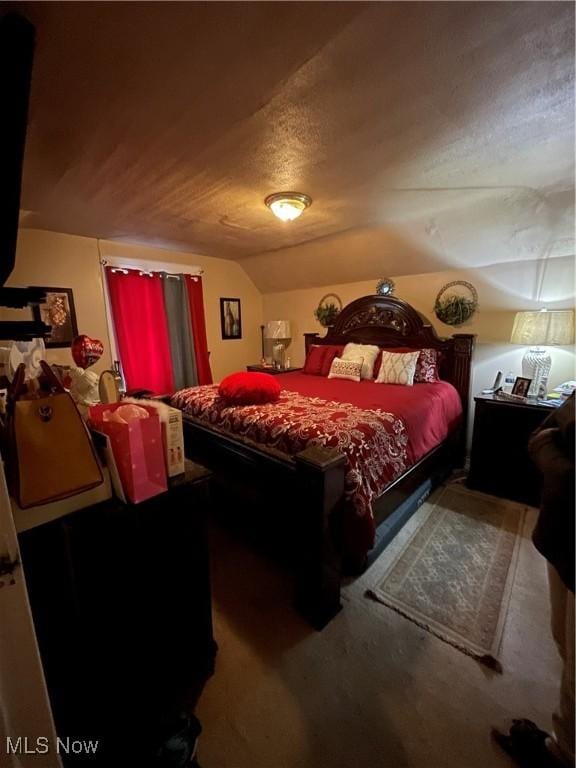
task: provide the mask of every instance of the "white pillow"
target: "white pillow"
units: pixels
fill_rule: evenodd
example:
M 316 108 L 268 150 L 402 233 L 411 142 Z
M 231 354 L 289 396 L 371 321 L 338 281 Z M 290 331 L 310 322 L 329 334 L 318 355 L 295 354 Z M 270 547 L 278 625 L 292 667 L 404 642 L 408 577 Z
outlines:
M 368 345 L 348 343 L 345 347 L 342 354 L 341 359 L 356 361 L 363 360 L 361 379 L 373 379 L 373 371 L 375 362 L 380 350 L 378 346 L 374 345 Z
M 413 386 L 417 362 L 420 352 L 419 350 L 408 353 L 395 353 L 382 351 L 382 359 L 376 382 L 377 383 L 399 384 L 409 386 Z
M 346 360 L 336 357 L 333 361 L 327 378 L 332 378 L 345 379 L 358 382 L 360 381 L 363 362 L 363 360 Z

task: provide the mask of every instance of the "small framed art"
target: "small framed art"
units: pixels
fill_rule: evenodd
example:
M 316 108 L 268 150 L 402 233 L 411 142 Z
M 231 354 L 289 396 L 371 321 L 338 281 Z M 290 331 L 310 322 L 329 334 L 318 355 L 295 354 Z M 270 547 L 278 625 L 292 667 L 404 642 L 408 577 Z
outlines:
M 532 380 L 533 379 L 522 377 L 516 377 L 512 390 L 512 394 L 518 396 L 523 397 L 527 397 L 528 393 Z
M 236 298 L 220 298 L 221 335 L 223 339 L 242 339 L 241 313 L 241 306 L 240 299 Z
M 70 346 L 73 340 L 78 334 L 78 330 L 72 289 L 66 288 L 43 287 L 40 289 L 46 292 L 46 297 L 43 303 L 33 306 L 33 315 L 35 320 L 43 322 L 51 327 L 51 331 L 44 340 L 46 348 L 64 348 Z

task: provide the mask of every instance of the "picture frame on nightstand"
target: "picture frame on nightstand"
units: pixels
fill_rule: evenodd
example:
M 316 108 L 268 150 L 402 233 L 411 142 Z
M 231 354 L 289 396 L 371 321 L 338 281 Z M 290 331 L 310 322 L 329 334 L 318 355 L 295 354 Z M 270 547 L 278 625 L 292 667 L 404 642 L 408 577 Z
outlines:
M 523 377 L 516 377 L 512 390 L 512 394 L 518 396 L 526 398 L 528 394 L 532 379 Z

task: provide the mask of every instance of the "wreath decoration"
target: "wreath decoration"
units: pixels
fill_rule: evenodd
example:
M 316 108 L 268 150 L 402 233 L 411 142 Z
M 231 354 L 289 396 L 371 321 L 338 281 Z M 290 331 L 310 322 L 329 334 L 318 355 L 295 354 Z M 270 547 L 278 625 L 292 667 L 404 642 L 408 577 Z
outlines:
M 324 327 L 329 327 L 333 325 L 340 312 L 342 309 L 342 300 L 335 294 L 326 294 L 320 301 L 314 313 L 315 316 L 318 321 Z
M 435 302 L 434 311 L 437 318 L 445 324 L 453 326 L 458 326 L 468 321 L 474 314 L 478 307 L 478 295 L 474 286 L 470 282 L 457 280 L 444 285 L 437 295 Z M 464 288 L 469 292 L 469 296 L 464 295 L 460 292 L 452 292 L 446 294 L 449 288 L 459 287 Z

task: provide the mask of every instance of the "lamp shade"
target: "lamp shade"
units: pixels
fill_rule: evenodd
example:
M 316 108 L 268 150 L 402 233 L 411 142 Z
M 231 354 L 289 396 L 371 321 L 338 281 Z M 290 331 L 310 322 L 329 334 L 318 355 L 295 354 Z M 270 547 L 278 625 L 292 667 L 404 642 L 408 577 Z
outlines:
M 270 320 L 265 325 L 265 337 L 268 339 L 291 339 L 291 333 L 290 322 L 286 320 Z
M 516 313 L 511 338 L 511 343 L 527 346 L 571 345 L 574 340 L 574 312 L 570 310 L 543 310 L 541 311 L 524 311 Z

